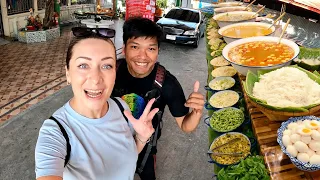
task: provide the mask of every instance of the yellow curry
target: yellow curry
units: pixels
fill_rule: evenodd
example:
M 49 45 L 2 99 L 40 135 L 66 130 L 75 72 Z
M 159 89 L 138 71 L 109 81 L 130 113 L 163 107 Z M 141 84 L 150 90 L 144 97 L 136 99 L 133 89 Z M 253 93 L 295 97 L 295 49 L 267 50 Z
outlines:
M 268 27 L 262 26 L 239 26 L 237 27 L 233 27 L 229 28 L 224 31 L 223 31 L 222 35 L 227 37 L 236 38 L 245 38 L 259 36 L 264 36 L 268 35 L 272 33 L 272 28 L 268 29 Z
M 288 45 L 282 44 L 278 44 L 275 42 L 256 41 L 258 42 L 251 42 L 242 44 L 235 47 L 230 50 L 228 55 L 231 61 L 236 63 L 239 64 L 250 66 L 271 66 L 287 62 L 293 58 L 294 54 L 294 50 L 290 47 Z

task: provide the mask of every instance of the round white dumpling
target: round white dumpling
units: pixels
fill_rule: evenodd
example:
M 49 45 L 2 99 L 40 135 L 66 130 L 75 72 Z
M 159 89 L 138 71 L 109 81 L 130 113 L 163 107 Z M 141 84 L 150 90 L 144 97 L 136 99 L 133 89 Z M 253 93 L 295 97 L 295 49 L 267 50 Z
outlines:
M 316 155 L 311 156 L 310 159 L 310 164 L 320 164 L 320 155 L 314 154 Z
M 319 141 L 311 140 L 311 142 L 309 144 L 310 149 L 314 151 L 320 151 L 320 142 Z
M 289 146 L 287 145 L 292 145 L 290 138 L 288 135 L 285 135 L 282 137 L 282 141 L 285 147 Z
M 288 129 L 293 130 L 291 129 L 297 128 L 298 124 L 296 123 L 291 123 L 288 125 Z
M 298 141 L 294 143 L 294 145 L 297 151 L 301 153 L 307 153 L 308 149 L 309 149 L 307 145 L 304 143 L 300 141 Z
M 291 130 L 288 129 L 284 131 L 283 134 L 283 135 L 287 135 L 290 136 L 291 134 Z
M 315 140 L 319 141 L 320 139 L 320 132 L 315 130 L 312 130 L 312 132 L 311 136 L 313 140 Z
M 316 154 L 315 151 L 314 151 L 309 148 L 308 149 L 307 153 L 309 157 L 314 156 L 312 155 Z
M 312 140 L 310 136 L 301 136 L 300 141 L 306 144 L 309 144 L 311 141 Z
M 301 136 L 298 134 L 292 134 L 290 137 L 291 142 L 294 143 L 298 141 L 300 141 Z
M 297 158 L 299 160 L 302 162 L 307 163 L 309 162 L 309 157 L 307 153 L 298 153 Z
M 298 153 L 298 152 L 294 146 L 292 145 L 288 145 L 287 149 L 286 149 L 289 154 L 294 157 L 296 157 Z

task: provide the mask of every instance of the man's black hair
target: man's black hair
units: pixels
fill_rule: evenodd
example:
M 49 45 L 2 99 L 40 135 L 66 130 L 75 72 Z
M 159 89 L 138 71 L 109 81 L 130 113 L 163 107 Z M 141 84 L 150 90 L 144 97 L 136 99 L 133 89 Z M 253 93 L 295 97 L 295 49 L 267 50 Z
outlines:
M 161 27 L 154 22 L 149 19 L 140 17 L 134 17 L 129 19 L 124 23 L 123 28 L 123 41 L 126 46 L 126 44 L 128 39 L 135 38 L 143 37 L 152 38 L 156 38 L 158 43 L 159 48 L 160 46 L 160 42 L 162 39 L 163 34 L 162 29 Z

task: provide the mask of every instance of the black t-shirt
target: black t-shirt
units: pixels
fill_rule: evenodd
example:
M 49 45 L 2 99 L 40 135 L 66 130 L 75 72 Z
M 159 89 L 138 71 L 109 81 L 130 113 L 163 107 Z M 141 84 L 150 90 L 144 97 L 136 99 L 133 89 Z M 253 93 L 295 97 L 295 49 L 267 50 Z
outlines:
M 136 78 L 132 76 L 129 72 L 127 68 L 127 64 L 125 60 L 118 60 L 122 62 L 118 68 L 115 85 L 113 91 L 112 96 L 117 97 L 122 97 L 128 104 L 131 110 L 132 111 L 136 111 L 140 111 L 140 116 L 146 105 L 146 101 L 145 95 L 150 91 L 155 89 L 154 82 L 156 75 L 158 65 L 157 63 L 155 67 L 151 73 L 147 76 L 143 78 Z M 178 117 L 185 116 L 189 112 L 189 108 L 185 107 L 184 104 L 186 100 L 183 90 L 180 84 L 176 78 L 168 71 L 166 71 L 164 81 L 161 89 L 160 96 L 157 100 L 153 107 L 157 107 L 160 111 L 164 111 L 166 105 L 168 105 L 170 111 L 173 117 Z M 153 98 L 157 98 L 159 95 L 155 95 Z M 154 127 L 158 123 L 153 122 Z M 138 115 L 134 112 L 133 112 L 133 116 Z M 142 99 L 144 99 L 144 103 L 141 103 Z

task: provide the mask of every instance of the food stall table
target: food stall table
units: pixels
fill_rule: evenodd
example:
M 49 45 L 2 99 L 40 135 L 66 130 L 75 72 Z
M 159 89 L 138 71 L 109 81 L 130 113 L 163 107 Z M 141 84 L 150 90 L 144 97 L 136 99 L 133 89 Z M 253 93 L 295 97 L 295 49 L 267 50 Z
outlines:
M 260 146 L 260 152 L 262 156 L 264 156 L 265 163 L 268 170 L 272 179 L 282 180 L 283 179 L 292 179 L 296 180 L 300 179 L 313 180 L 320 180 L 320 171 L 312 172 L 308 172 L 302 171 L 295 167 L 291 162 L 287 155 L 283 153 L 277 141 L 277 130 L 281 125 L 282 121 L 271 121 L 257 108 L 252 104 L 248 96 L 244 92 L 244 96 L 249 113 L 252 123 L 252 128 L 255 135 Z M 246 76 L 239 75 L 239 78 L 244 81 Z M 320 113 L 316 116 L 320 116 Z M 243 88 L 243 83 L 241 87 Z

